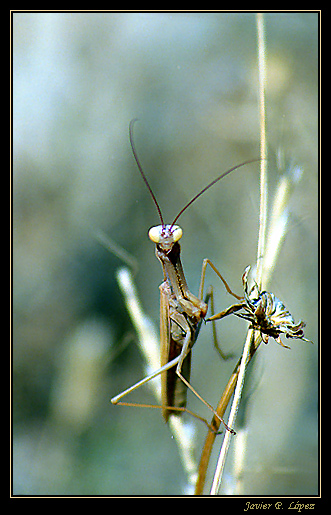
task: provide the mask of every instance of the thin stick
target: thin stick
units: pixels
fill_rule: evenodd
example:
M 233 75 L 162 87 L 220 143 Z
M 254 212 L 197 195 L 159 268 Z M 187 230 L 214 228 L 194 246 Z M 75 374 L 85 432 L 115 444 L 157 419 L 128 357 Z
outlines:
M 257 258 L 257 283 L 261 289 L 263 267 L 263 258 L 265 245 L 266 231 L 267 197 L 267 164 L 266 127 L 265 104 L 266 68 L 266 51 L 263 14 L 258 12 L 257 17 L 258 51 L 259 85 L 260 128 L 261 148 L 260 153 L 261 157 L 260 170 L 260 208 L 259 231 Z M 255 333 L 249 328 L 244 346 L 237 382 L 228 422 L 230 427 L 234 427 L 243 388 L 246 368 L 249 359 L 251 344 Z M 210 495 L 217 495 L 220 487 L 223 472 L 232 434 L 227 432 L 224 437 L 217 464 L 210 493 Z
M 267 79 L 266 56 L 266 48 L 264 24 L 264 18 L 262 13 L 258 13 L 256 18 L 257 24 L 258 48 L 259 91 L 259 102 L 260 124 L 260 155 L 261 159 L 260 166 L 260 205 L 259 228 L 256 281 L 260 289 L 262 289 L 263 261 L 264 255 L 266 235 L 267 209 L 267 189 L 268 185 L 267 176 L 267 151 L 266 128 L 265 92 Z
M 219 420 L 215 416 L 210 425 L 214 428 L 213 432 L 209 431 L 207 435 L 201 456 L 199 466 L 197 483 L 196 484 L 195 495 L 202 495 L 203 493 L 207 470 L 213 445 L 216 437 L 216 432 L 218 431 L 220 424 Z M 218 405 L 216 412 L 222 417 L 224 417 L 225 412 L 236 387 L 240 369 L 241 360 L 241 356 L 234 369 L 224 390 Z M 246 366 L 253 356 L 262 340 L 259 334 L 250 349 L 250 353 Z
M 195 495 L 202 495 L 203 493 L 207 470 L 213 445 L 216 437 L 216 432 L 219 427 L 219 421 L 215 416 L 211 423 L 215 430 L 214 432 L 209 431 L 207 434 L 199 465 L 198 476 L 195 491 Z M 241 358 L 240 359 L 233 372 L 223 393 L 216 411 L 221 417 L 224 417 L 225 412 L 232 396 L 237 382 Z
M 268 284 L 272 275 L 286 232 L 287 222 L 289 215 L 288 203 L 290 195 L 294 185 L 301 179 L 302 173 L 301 168 L 296 165 L 291 167 L 280 179 L 272 206 L 265 251 L 265 257 L 263 261 L 263 283 L 264 289 L 268 289 Z M 203 448 L 199 465 L 198 478 L 196 486 L 195 495 L 203 495 L 207 470 L 216 434 L 208 431 Z M 240 358 L 231 376 L 219 402 L 216 412 L 223 418 L 235 388 L 238 378 L 241 359 Z M 254 344 L 251 348 L 250 358 L 252 357 L 262 341 L 260 335 L 255 339 Z M 218 420 L 213 419 L 211 425 L 217 432 L 219 425 Z M 239 431 L 233 445 L 237 446 Z M 241 455 L 241 467 L 243 460 L 243 455 Z M 242 447 L 240 450 L 242 454 Z
M 239 406 L 243 387 L 246 368 L 249 358 L 252 339 L 254 337 L 253 330 L 248 330 L 248 331 L 241 360 L 241 364 L 239 368 L 239 372 L 233 400 L 228 421 L 232 428 L 234 426 Z M 214 476 L 210 495 L 217 495 L 219 489 L 224 468 L 227 454 L 229 448 L 231 435 L 229 431 L 225 434 L 220 452 L 216 469 Z
M 158 368 L 160 363 L 159 341 L 157 333 L 150 319 L 145 314 L 143 310 L 134 284 L 132 275 L 129 269 L 125 267 L 122 267 L 116 271 L 116 277 L 125 301 L 126 306 L 138 336 L 139 345 L 142 352 L 143 356 L 148 364 L 148 368 L 147 373 L 150 373 Z M 154 387 L 154 394 L 159 401 L 161 399 L 160 388 L 160 380 L 157 379 L 151 383 L 153 389 Z

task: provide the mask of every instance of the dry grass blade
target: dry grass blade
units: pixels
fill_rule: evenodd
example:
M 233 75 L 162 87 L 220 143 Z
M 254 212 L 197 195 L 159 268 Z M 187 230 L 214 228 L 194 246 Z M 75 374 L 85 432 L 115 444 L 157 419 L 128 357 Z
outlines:
M 263 259 L 265 246 L 266 230 L 267 200 L 267 163 L 266 159 L 267 155 L 266 126 L 265 103 L 266 73 L 266 52 L 264 22 L 263 14 L 257 13 L 258 54 L 259 84 L 260 128 L 260 142 L 261 147 L 260 154 L 261 158 L 260 171 L 260 206 L 259 233 L 257 257 L 257 283 L 261 286 L 262 282 L 263 268 Z M 230 412 L 228 424 L 233 428 L 239 407 L 244 382 L 246 366 L 250 358 L 250 350 L 254 335 L 253 331 L 249 329 L 246 339 L 240 364 L 238 376 L 233 400 Z M 214 476 L 210 495 L 217 495 L 219 489 L 232 434 L 225 434 L 218 460 Z

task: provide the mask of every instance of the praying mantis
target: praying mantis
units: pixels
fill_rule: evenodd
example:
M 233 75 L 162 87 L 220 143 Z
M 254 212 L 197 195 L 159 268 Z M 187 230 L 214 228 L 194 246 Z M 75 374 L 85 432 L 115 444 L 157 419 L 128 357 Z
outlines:
M 187 388 L 223 423 L 227 431 L 235 433 L 216 412 L 213 408 L 195 389 L 190 382 L 191 350 L 198 337 L 201 325 L 207 313 L 209 301 L 212 295 L 211 288 L 203 300 L 203 293 L 206 269 L 208 264 L 220 278 L 228 292 L 238 300 L 244 300 L 232 292 L 225 280 L 208 258 L 203 261 L 198 297 L 191 293 L 188 287 L 181 262 L 179 241 L 183 234 L 181 227 L 175 223 L 186 209 L 206 191 L 231 172 L 245 165 L 260 160 L 254 159 L 237 165 L 220 175 L 205 187 L 186 204 L 178 214 L 170 225 L 165 223 L 158 203 L 141 166 L 133 140 L 133 126 L 136 120 L 130 121 L 129 134 L 132 151 L 139 171 L 149 191 L 157 210 L 161 224 L 150 229 L 148 234 L 151 241 L 156 244 L 155 253 L 162 266 L 164 279 L 160 287 L 160 343 L 161 365 L 159 369 L 111 399 L 112 404 L 132 405 L 130 403 L 120 402 L 122 398 L 161 374 L 161 406 L 164 419 L 168 421 L 170 415 L 180 415 L 184 410 L 209 425 L 206 420 L 190 411 L 186 408 Z

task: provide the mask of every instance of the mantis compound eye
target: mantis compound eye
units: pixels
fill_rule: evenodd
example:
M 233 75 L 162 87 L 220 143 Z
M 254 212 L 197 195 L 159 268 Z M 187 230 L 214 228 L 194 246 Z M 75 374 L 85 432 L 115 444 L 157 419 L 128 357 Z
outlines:
M 158 244 L 162 244 L 164 241 L 169 240 L 169 242 L 174 243 L 180 240 L 182 236 L 183 232 L 179 226 L 175 225 L 161 225 L 153 227 L 149 230 L 148 235 L 152 242 Z

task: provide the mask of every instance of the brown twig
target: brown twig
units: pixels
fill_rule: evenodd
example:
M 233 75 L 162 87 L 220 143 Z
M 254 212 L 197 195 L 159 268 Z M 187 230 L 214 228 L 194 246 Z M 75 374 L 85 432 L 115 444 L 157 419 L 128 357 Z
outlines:
M 198 472 L 198 477 L 195 491 L 195 495 L 202 495 L 203 493 L 207 470 L 211 454 L 217 431 L 220 425 L 220 421 L 214 416 L 211 423 L 211 428 L 212 426 L 215 432 L 209 431 L 206 437 L 200 460 Z M 224 390 L 216 410 L 217 414 L 223 417 L 235 389 L 240 369 L 241 358 L 240 358 L 234 369 Z M 248 361 L 249 362 L 253 356 L 261 342 L 261 338 L 259 336 L 251 343 L 250 353 Z

